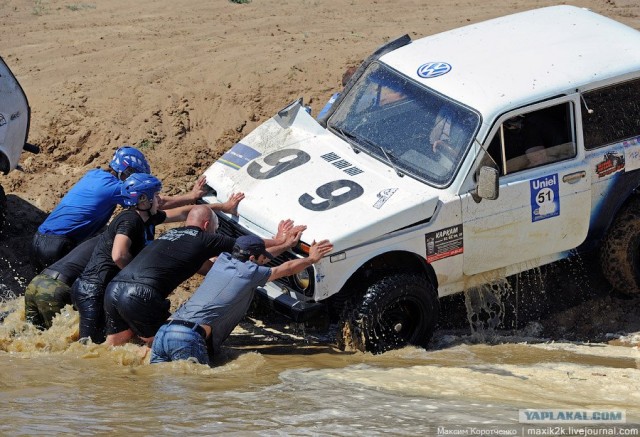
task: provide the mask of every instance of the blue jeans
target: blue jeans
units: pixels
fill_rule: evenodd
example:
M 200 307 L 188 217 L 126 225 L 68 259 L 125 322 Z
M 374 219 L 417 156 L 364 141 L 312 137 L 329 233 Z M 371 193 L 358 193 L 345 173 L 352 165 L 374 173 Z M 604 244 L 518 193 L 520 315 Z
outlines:
M 160 327 L 154 338 L 152 346 L 150 362 L 155 363 L 182 360 L 193 358 L 199 363 L 208 365 L 209 361 L 205 339 L 198 332 L 188 327 L 174 324 L 170 325 L 166 324 Z

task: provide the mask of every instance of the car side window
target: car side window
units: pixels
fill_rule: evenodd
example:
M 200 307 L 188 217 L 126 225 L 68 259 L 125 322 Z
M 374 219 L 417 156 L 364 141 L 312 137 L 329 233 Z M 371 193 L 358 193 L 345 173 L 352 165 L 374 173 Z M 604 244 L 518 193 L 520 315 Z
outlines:
M 572 103 L 568 102 L 538 110 L 519 114 L 505 120 L 499 127 L 488 148 L 489 153 L 498 166 L 501 175 L 506 175 L 575 157 L 577 150 L 572 128 L 571 115 Z
M 584 104 L 582 108 L 583 132 L 585 147 L 588 151 L 608 144 L 616 143 L 629 138 L 640 136 L 640 98 L 640 78 L 629 81 L 583 93 Z

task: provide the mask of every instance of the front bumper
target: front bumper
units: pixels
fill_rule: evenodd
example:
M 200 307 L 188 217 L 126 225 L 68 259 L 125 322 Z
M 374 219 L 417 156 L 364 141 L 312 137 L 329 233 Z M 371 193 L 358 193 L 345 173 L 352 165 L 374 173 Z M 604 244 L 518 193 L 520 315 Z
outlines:
M 301 301 L 281 292 L 279 287 L 275 284 L 269 283 L 263 288 L 258 288 L 255 293 L 261 303 L 296 322 L 305 322 L 324 310 L 326 305 L 319 302 L 311 302 Z

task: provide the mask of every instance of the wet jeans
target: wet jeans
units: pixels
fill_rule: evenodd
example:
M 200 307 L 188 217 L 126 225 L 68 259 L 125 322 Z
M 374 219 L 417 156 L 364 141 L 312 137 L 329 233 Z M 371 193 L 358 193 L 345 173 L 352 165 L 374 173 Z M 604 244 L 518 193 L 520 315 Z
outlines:
M 202 364 L 209 364 L 207 349 L 203 336 L 193 329 L 185 326 L 174 324 L 166 324 L 161 326 L 155 336 L 152 346 L 150 362 L 154 363 L 193 359 Z

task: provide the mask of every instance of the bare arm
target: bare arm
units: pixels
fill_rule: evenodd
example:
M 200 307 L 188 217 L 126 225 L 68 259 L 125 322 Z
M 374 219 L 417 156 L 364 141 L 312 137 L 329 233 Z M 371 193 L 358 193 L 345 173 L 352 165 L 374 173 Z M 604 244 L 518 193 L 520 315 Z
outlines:
M 214 259 L 216 258 L 212 258 L 205 261 L 201 266 L 197 272 L 198 274 L 203 275 L 203 276 L 207 274 L 213 265 Z
M 206 178 L 202 175 L 196 182 L 194 186 L 190 192 L 186 194 L 175 196 L 160 196 L 159 206 L 161 210 L 165 210 L 175 208 L 186 205 L 194 204 L 197 200 L 206 194 L 207 190 L 205 189 L 206 183 Z
M 302 225 L 292 227 L 289 231 L 284 234 L 284 240 L 280 243 L 278 239 L 272 240 L 265 240 L 265 246 L 270 254 L 275 257 L 279 255 L 285 251 L 296 246 L 300 239 L 302 232 L 306 230 L 306 226 Z
M 333 245 L 327 240 L 323 240 L 318 243 L 314 241 L 310 249 L 309 257 L 288 261 L 271 269 L 271 274 L 268 281 L 273 281 L 283 277 L 289 276 L 297 273 L 303 270 L 309 266 L 319 261 L 323 257 L 333 250 Z
M 289 219 L 279 221 L 278 230 L 276 236 L 272 239 L 264 239 L 266 249 L 267 248 L 280 245 L 284 243 L 286 239 L 287 232 L 289 232 L 293 227 L 293 220 Z
M 127 236 L 123 234 L 117 234 L 114 239 L 111 255 L 114 262 L 120 269 L 123 269 L 133 258 L 129 250 L 131 246 L 131 239 Z
M 222 211 L 228 213 L 237 215 L 237 207 L 240 201 L 244 199 L 244 193 L 233 193 L 225 203 L 206 204 L 209 208 L 215 211 Z M 196 205 L 189 205 L 163 210 L 167 215 L 164 223 L 169 223 L 185 221 L 189 213 Z

